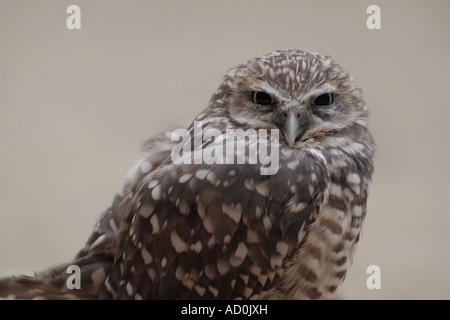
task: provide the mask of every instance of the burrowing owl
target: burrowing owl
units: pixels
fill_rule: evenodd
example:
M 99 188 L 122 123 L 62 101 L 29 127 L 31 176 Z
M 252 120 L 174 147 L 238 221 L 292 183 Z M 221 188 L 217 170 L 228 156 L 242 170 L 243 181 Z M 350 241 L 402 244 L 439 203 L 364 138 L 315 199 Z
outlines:
M 168 131 L 148 140 L 144 146 L 144 158 L 129 173 L 122 189 L 115 197 L 111 207 L 102 214 L 85 246 L 72 261 L 29 277 L 21 276 L 0 280 L 0 296 L 19 297 L 127 299 L 231 299 L 235 298 L 306 299 L 330 298 L 344 279 L 351 264 L 365 215 L 368 187 L 373 170 L 374 143 L 368 128 L 368 109 L 353 78 L 327 55 L 294 50 L 279 50 L 262 57 L 252 59 L 230 70 L 205 109 L 186 130 L 192 138 L 182 145 L 181 158 L 174 159 L 174 149 L 180 150 L 180 136 L 174 140 L 174 131 Z M 230 150 L 229 129 L 258 133 L 266 130 L 267 135 L 255 143 L 248 135 L 241 139 L 245 156 L 239 160 L 242 150 L 230 158 L 221 158 L 221 152 L 238 150 L 238 135 Z M 263 140 L 271 148 L 271 156 L 278 156 L 273 173 L 262 172 L 271 164 L 251 161 L 252 152 L 260 152 Z M 81 267 L 81 290 L 69 289 L 66 284 L 68 264 Z M 192 136 L 196 129 L 216 133 L 196 138 Z M 203 158 L 208 149 L 209 161 Z

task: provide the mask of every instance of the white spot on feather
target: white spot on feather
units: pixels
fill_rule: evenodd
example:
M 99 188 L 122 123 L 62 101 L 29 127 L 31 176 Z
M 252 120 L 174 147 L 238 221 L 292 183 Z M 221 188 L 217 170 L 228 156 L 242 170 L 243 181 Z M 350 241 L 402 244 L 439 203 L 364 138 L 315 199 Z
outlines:
M 260 274 L 262 275 L 258 276 L 258 282 L 262 284 L 262 285 L 266 285 L 265 284 L 267 280 L 268 276 L 264 274 Z
M 200 169 L 199 171 L 198 169 L 195 175 L 196 178 L 200 180 L 203 180 L 209 172 L 209 170 L 205 169 Z
M 141 252 L 141 257 L 143 258 L 144 262 L 145 265 L 149 264 L 153 261 L 153 257 L 152 256 L 147 250 L 145 247 L 142 247 Z
M 167 259 L 168 258 L 164 257 L 163 258 L 161 261 L 161 267 L 164 268 L 167 266 Z
M 153 180 L 149 183 L 148 187 L 150 188 L 154 188 L 157 184 L 158 186 L 159 181 L 157 180 Z
M 251 244 L 252 243 L 259 243 L 259 237 L 257 233 L 254 230 L 250 229 L 249 229 L 247 233 L 247 243 Z
M 126 289 L 128 296 L 132 296 L 133 292 L 133 288 L 130 282 L 128 282 L 126 286 Z
M 190 290 L 194 287 L 194 281 L 188 278 L 184 278 L 182 281 L 182 284 Z
M 206 276 L 211 280 L 215 278 L 216 274 L 216 270 L 214 266 L 210 264 L 209 264 L 205 266 L 204 271 Z
M 357 217 L 361 217 L 362 215 L 362 207 L 360 206 L 354 206 L 353 210 L 353 214 Z
M 152 192 L 152 196 L 154 200 L 159 200 L 161 196 L 161 189 L 160 185 L 159 185 L 155 187 Z
M 353 184 L 359 184 L 361 181 L 360 176 L 358 174 L 354 173 L 351 173 L 347 175 L 347 182 Z
M 197 293 L 202 297 L 204 296 L 206 289 L 198 285 L 195 285 L 194 288 Z
M 266 230 L 269 231 L 272 227 L 272 222 L 269 216 L 265 215 L 263 218 L 263 224 Z
M 215 288 L 210 285 L 209 287 L 208 285 L 208 290 L 213 294 L 216 299 L 217 297 L 219 292 L 218 289 Z
M 272 269 L 276 269 L 277 267 L 281 267 L 282 265 L 283 259 L 281 255 L 275 255 L 270 258 L 270 261 Z
M 225 275 L 229 270 L 230 266 L 228 262 L 227 261 L 223 259 L 219 259 L 217 263 L 217 268 L 219 272 L 221 275 Z
M 202 244 L 201 241 L 197 241 L 193 248 L 196 253 L 199 253 L 200 252 L 202 248 Z
M 170 235 L 170 237 L 172 245 L 177 253 L 185 252 L 188 248 L 188 246 L 186 242 L 184 242 L 175 230 L 173 230 Z
M 155 208 L 151 205 L 146 205 L 145 207 L 140 210 L 139 211 L 140 215 L 144 218 L 146 219 L 153 213 L 154 209 Z
M 283 241 L 279 241 L 281 242 L 277 242 L 276 247 L 276 251 L 281 254 L 282 257 L 285 257 L 287 255 L 288 249 L 288 244 L 285 242 Z
M 152 227 L 153 231 L 152 233 L 154 234 L 159 233 L 160 230 L 159 223 L 157 215 L 153 215 L 150 219 L 150 223 Z
M 295 170 L 297 167 L 299 163 L 298 164 L 298 160 L 295 160 L 287 163 L 287 167 L 291 170 Z
M 100 268 L 96 270 L 91 274 L 91 278 L 93 282 L 95 287 L 100 287 L 103 283 L 106 278 L 106 274 L 104 269 L 102 268 Z
M 152 165 L 151 163 L 147 161 L 143 161 L 140 166 L 140 170 L 145 174 L 151 171 L 152 169 Z
M 180 266 L 178 266 L 176 270 L 175 275 L 176 279 L 180 281 L 183 279 L 186 274 L 186 273 L 182 267 Z
M 245 187 L 250 190 L 254 190 L 254 183 L 253 179 L 245 179 L 244 182 Z
M 242 208 L 241 204 L 233 205 L 228 205 L 224 203 L 223 205 L 222 203 L 222 208 L 223 212 L 235 222 L 237 223 L 240 221 L 242 214 Z
M 189 180 L 192 176 L 192 174 L 191 173 L 187 173 L 183 175 L 179 178 L 179 182 L 182 183 L 183 183 Z
M 210 171 L 207 176 L 206 178 L 211 184 L 216 185 L 216 175 L 211 171 Z
M 242 242 L 240 242 L 234 254 L 237 258 L 244 259 L 245 259 L 248 253 L 248 249 L 246 245 Z
M 255 186 L 255 190 L 260 194 L 263 196 L 268 196 L 269 192 L 268 184 L 268 180 L 265 180 L 267 181 L 256 183 Z
M 260 207 L 258 205 L 255 210 L 255 216 L 258 220 L 262 215 L 262 211 Z
M 336 196 L 337 198 L 341 198 L 342 196 L 342 189 L 338 184 L 334 183 L 330 183 L 329 192 L 332 195 Z
M 89 251 L 93 250 L 103 242 L 106 237 L 105 233 L 104 235 L 103 233 L 101 236 L 97 238 L 91 246 L 90 245 Z
M 250 268 L 250 273 L 254 275 L 259 276 L 261 273 L 261 268 L 255 265 L 252 265 Z

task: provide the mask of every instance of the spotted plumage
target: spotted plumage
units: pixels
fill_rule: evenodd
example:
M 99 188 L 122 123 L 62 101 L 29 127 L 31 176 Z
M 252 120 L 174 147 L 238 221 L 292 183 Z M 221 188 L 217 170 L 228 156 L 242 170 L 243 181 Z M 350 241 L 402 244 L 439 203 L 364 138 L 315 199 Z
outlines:
M 144 157 L 129 173 L 123 188 L 115 197 L 112 206 L 103 213 L 86 245 L 71 262 L 32 277 L 14 277 L 0 281 L 0 296 L 12 298 L 55 297 L 113 299 L 324 299 L 332 297 L 344 279 L 351 264 L 365 215 L 368 188 L 373 170 L 374 143 L 368 128 L 368 111 L 359 89 L 352 77 L 327 55 L 294 50 L 279 50 L 262 57 L 253 59 L 230 70 L 204 111 L 186 128 L 190 138 L 183 145 L 183 162 L 174 161 L 173 150 L 180 142 L 172 137 L 175 131 L 170 130 L 148 140 L 144 146 Z M 234 149 L 234 140 L 228 140 L 228 130 L 241 130 L 245 132 L 267 131 L 268 135 L 255 141 L 248 137 L 241 140 L 247 153 L 238 150 L 232 158 L 220 157 L 222 152 Z M 278 156 L 273 174 L 263 174 L 270 164 L 251 161 L 251 151 L 262 151 L 261 145 L 273 147 Z M 66 273 L 64 267 L 71 264 L 81 266 L 82 290 L 70 290 L 65 285 Z M 207 132 L 219 132 L 213 139 L 203 138 L 197 144 L 192 134 L 198 129 Z M 217 161 L 205 162 L 205 155 Z

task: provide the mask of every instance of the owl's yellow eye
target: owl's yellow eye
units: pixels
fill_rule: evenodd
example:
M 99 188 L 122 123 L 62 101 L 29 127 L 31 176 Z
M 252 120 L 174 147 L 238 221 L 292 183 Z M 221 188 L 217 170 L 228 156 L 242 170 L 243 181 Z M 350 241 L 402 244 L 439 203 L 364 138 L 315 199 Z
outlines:
M 319 106 L 325 106 L 333 104 L 334 100 L 334 98 L 333 94 L 329 93 L 325 94 L 323 94 L 317 97 L 313 102 L 314 105 Z
M 274 102 L 271 96 L 264 92 L 256 91 L 252 93 L 252 99 L 253 103 L 261 105 L 270 105 L 274 103 Z

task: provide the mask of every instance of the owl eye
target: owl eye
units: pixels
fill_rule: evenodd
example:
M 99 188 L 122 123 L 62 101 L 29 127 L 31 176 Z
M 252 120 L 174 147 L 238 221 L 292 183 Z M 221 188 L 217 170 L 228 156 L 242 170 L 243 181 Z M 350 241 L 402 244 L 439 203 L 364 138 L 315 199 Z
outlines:
M 252 99 L 253 103 L 261 105 L 270 105 L 274 103 L 274 102 L 271 96 L 264 92 L 262 92 L 256 91 L 252 93 Z
M 314 105 L 319 106 L 325 106 L 330 105 L 334 102 L 334 98 L 333 94 L 329 93 L 325 94 L 323 94 L 317 97 L 313 102 Z

